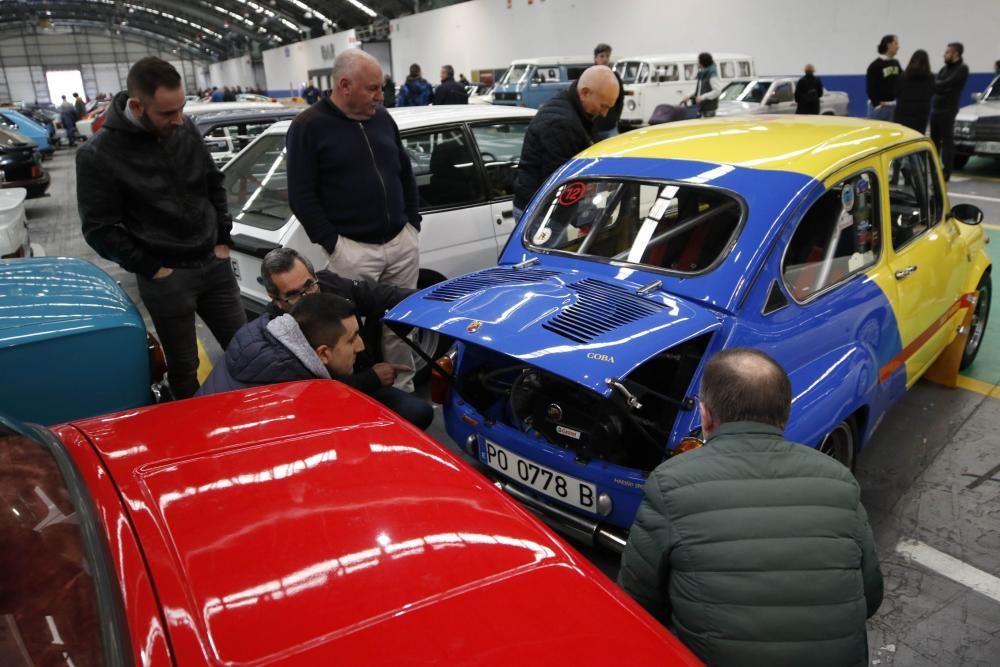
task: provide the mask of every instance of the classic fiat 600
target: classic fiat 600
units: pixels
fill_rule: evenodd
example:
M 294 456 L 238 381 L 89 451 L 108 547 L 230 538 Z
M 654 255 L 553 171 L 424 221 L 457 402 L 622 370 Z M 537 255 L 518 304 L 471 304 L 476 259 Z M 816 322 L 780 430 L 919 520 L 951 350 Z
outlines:
M 926 138 L 899 125 L 844 118 L 766 117 L 691 121 L 638 131 L 596 145 L 561 167 L 536 194 L 495 267 L 453 279 L 413 295 L 388 314 L 394 325 L 430 329 L 458 341 L 439 365 L 448 384 L 444 400 L 447 429 L 456 442 L 495 473 L 507 491 L 570 534 L 615 548 L 622 546 L 638 506 L 647 474 L 668 456 L 699 443 L 697 389 L 706 358 L 725 348 L 750 345 L 770 353 L 789 372 L 794 399 L 787 437 L 819 449 L 849 466 L 894 402 L 923 375 L 953 385 L 959 369 L 972 363 L 982 342 L 991 299 L 990 267 L 980 209 L 964 204 L 950 208 L 935 149 Z

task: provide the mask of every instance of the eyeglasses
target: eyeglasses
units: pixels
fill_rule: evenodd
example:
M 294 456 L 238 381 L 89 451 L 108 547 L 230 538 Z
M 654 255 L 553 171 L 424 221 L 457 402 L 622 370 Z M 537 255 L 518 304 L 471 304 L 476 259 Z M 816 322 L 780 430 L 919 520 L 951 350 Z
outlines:
M 319 285 L 318 280 L 311 278 L 305 282 L 300 290 L 295 290 L 287 292 L 284 297 L 279 297 L 278 300 L 292 306 L 299 301 L 304 295 L 314 293 L 318 291 Z

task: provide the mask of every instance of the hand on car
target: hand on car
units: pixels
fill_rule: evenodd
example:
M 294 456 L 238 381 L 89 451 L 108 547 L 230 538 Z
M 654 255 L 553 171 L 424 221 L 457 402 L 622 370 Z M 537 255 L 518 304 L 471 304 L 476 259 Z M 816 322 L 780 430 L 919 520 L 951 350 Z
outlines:
M 220 244 L 214 247 L 214 253 L 216 257 L 223 259 L 230 257 L 230 250 L 229 246 Z
M 174 269 L 165 266 L 161 266 L 153 276 L 153 280 L 158 280 L 163 279 L 171 275 Z
M 409 366 L 384 362 L 374 364 L 373 369 L 383 386 L 391 386 L 395 380 L 397 373 L 404 370 L 412 370 Z

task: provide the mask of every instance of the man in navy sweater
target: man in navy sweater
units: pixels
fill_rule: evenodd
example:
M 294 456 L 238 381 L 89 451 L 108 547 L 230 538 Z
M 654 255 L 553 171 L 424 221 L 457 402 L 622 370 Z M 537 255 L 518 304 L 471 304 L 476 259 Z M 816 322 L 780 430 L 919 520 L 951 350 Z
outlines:
M 376 59 L 359 49 L 349 49 L 336 56 L 331 75 L 333 88 L 329 96 L 318 101 L 294 120 L 286 138 L 290 206 L 312 241 L 323 246 L 330 256 L 325 268 L 349 279 L 365 279 L 388 285 L 412 289 L 416 287 L 419 265 L 418 235 L 421 221 L 418 193 L 409 157 L 403 146 L 397 126 L 382 104 L 383 73 Z M 384 360 L 413 369 L 411 350 L 387 328 L 383 335 Z M 413 370 L 397 373 L 395 387 L 412 392 Z

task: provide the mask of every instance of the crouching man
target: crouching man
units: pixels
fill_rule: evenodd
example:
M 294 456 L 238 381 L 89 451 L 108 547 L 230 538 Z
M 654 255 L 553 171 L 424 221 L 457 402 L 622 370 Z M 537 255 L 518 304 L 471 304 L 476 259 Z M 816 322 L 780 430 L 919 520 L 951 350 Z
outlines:
M 393 386 L 399 371 L 409 370 L 408 366 L 373 360 L 372 352 L 381 350 L 382 320 L 385 312 L 416 291 L 363 279 L 348 279 L 328 270 L 315 271 L 311 262 L 292 248 L 277 248 L 267 253 L 261 265 L 261 281 L 271 299 L 267 312 L 261 317 L 272 319 L 289 312 L 304 295 L 317 292 L 334 295 L 350 300 L 355 304 L 364 350 L 358 353 L 353 370 L 336 378 L 379 401 L 421 429 L 426 429 L 433 420 L 433 408 L 429 402 Z
M 622 560 L 618 583 L 680 638 L 701 660 L 711 665 L 762 665 L 861 666 L 867 664 L 866 621 L 882 604 L 883 584 L 872 536 L 856 480 L 846 467 L 815 449 L 783 440 L 783 433 L 791 408 L 791 385 L 783 369 L 762 351 L 740 348 L 720 352 L 707 362 L 700 388 L 700 415 L 706 446 L 667 460 L 651 473 Z

